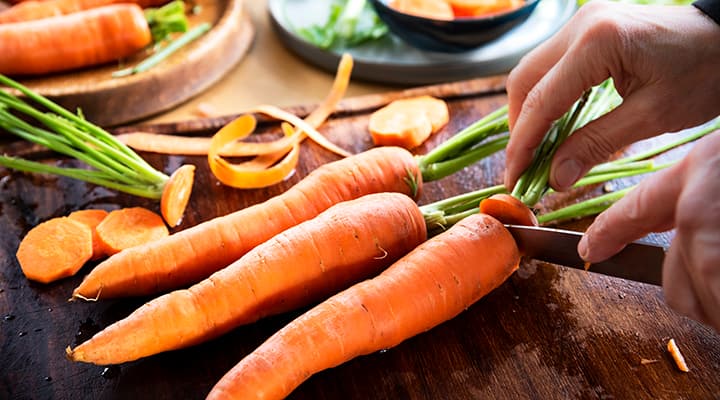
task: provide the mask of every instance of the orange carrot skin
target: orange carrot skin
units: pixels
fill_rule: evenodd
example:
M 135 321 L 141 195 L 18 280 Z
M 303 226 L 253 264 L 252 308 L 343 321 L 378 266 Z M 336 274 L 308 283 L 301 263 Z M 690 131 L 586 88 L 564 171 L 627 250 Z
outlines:
M 69 14 L 116 3 L 135 3 L 143 8 L 162 5 L 168 1 L 166 0 L 72 0 L 28 0 L 17 4 L 6 10 L 0 13 L 0 24 L 7 23 L 21 22 L 47 18 Z
M 220 335 L 240 325 L 253 322 L 263 317 L 289 311 L 320 300 L 361 280 L 373 276 L 426 240 L 426 229 L 423 216 L 413 199 L 398 193 L 378 193 L 334 205 L 318 216 L 289 229 L 258 246 L 234 263 L 188 289 L 175 291 L 153 300 L 126 318 L 112 325 L 69 353 L 71 359 L 104 365 L 121 363 L 198 343 Z
M 106 63 L 132 55 L 151 43 L 151 33 L 141 8 L 135 4 L 115 4 L 67 15 L 39 20 L 0 25 L 0 73 L 11 75 L 36 75 L 69 70 Z
M 202 223 L 150 244 L 128 249 L 109 258 L 96 267 L 72 293 L 88 298 L 108 298 L 146 295 L 178 288 L 197 282 L 238 259 L 254 247 L 289 228 L 314 217 L 331 206 L 340 202 L 357 198 L 371 193 L 396 192 L 412 196 L 419 195 L 421 188 L 421 177 L 417 163 L 411 153 L 401 148 L 383 146 L 321 166 L 285 192 L 262 203 Z M 417 190 L 413 189 L 408 183 L 410 176 L 417 179 Z
M 318 305 L 284 327 L 234 367 L 216 384 L 206 399 L 280 399 L 285 397 L 304 381 L 315 373 L 338 365 L 358 356 L 390 348 L 455 316 L 505 281 L 518 267 L 520 256 L 513 238 L 500 222 L 485 214 L 477 214 L 466 218 L 447 231 L 425 242 L 375 278 L 359 283 Z
M 493 195 L 481 201 L 479 207 L 480 212 L 488 214 L 499 220 L 505 224 L 521 225 L 534 226 L 538 226 L 537 218 L 530 208 L 521 201 L 512 195 L 502 193 Z

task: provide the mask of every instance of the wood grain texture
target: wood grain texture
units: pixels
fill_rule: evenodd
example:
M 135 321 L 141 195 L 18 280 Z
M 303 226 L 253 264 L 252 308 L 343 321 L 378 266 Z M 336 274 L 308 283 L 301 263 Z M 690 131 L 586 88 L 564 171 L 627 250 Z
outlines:
M 673 313 L 664 305 L 660 288 L 527 260 L 507 282 L 454 319 L 386 351 L 362 357 L 312 377 L 289 396 L 293 399 L 466 399 L 490 398 L 533 399 L 713 399 L 720 393 L 720 337 L 711 330 Z M 93 265 L 88 265 L 78 276 L 46 286 L 29 282 L 22 275 L 14 255 L 21 237 L 32 227 L 45 219 L 85 208 L 113 208 L 138 205 L 157 210 L 158 204 L 67 179 L 46 177 L 0 170 L 0 319 L 0 361 L 0 399 L 200 399 L 228 369 L 302 310 L 270 318 L 238 329 L 214 341 L 108 369 L 66 361 L 63 348 L 82 342 L 100 329 L 129 314 L 148 299 L 134 299 L 87 303 L 66 301 L 71 292 Z M 181 229 L 263 200 L 290 187 L 310 171 L 336 157 L 306 141 L 297 173 L 278 186 L 260 190 L 237 190 L 222 186 L 212 177 L 203 158 L 143 154 L 154 166 L 168 172 L 189 161 L 198 165 L 195 190 Z M 468 91 L 469 95 L 447 94 L 452 122 L 416 151 L 422 154 L 453 133 L 507 102 L 504 93 L 493 90 Z M 500 182 L 505 155 L 500 153 L 447 179 L 425 185 L 421 204 Z M 338 144 L 355 152 L 371 147 L 365 111 L 336 115 L 320 130 Z M 670 337 L 675 338 L 689 363 L 690 373 L 679 373 L 663 347 Z M 553 208 L 602 192 L 600 187 L 549 197 L 542 207 Z M 262 124 L 260 135 L 278 135 L 276 124 Z M 672 233 L 649 237 L 652 242 L 668 244 Z M 39 158 L 64 165 L 78 165 L 68 160 L 58 160 L 45 155 Z M 561 225 L 573 229 L 584 229 L 588 220 Z M 663 159 L 679 157 L 686 149 L 663 155 Z M 618 188 L 638 181 L 639 177 L 617 183 Z M 649 146 L 645 141 L 630 148 L 630 152 Z M 354 103 L 361 110 L 364 102 L 349 98 L 346 104 Z M 208 134 L 215 128 L 209 128 L 196 134 Z
M 249 50 L 254 37 L 254 27 L 249 15 L 243 10 L 243 0 L 196 0 L 201 11 L 196 15 L 189 15 L 188 19 L 191 27 L 204 22 L 211 22 L 214 26 L 209 32 L 183 48 L 153 68 L 143 73 L 120 78 L 112 78 L 111 74 L 120 68 L 116 64 L 112 64 L 64 73 L 32 78 L 19 78 L 22 84 L 72 110 L 80 108 L 87 119 L 104 126 L 114 126 L 145 118 L 166 110 L 183 102 L 198 94 L 216 82 L 239 62 Z M 145 58 L 147 54 L 139 54 L 123 62 L 123 67 L 135 65 Z

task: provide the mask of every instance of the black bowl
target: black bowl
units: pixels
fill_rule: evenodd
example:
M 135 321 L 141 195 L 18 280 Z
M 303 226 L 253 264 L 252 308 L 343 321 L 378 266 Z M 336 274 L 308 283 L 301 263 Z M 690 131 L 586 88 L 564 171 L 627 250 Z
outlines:
M 523 6 L 507 12 L 485 17 L 472 18 L 466 17 L 449 20 L 438 20 L 402 13 L 388 6 L 386 0 L 370 0 L 381 20 L 385 22 L 391 32 L 412 46 L 424 50 L 439 52 L 454 53 L 472 50 L 501 36 L 513 28 L 522 23 L 531 15 L 540 0 L 527 0 Z

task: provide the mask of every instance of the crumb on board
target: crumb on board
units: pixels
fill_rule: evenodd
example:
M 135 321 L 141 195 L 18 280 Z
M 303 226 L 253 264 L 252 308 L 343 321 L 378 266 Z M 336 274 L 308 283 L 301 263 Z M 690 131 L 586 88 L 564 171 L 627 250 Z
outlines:
M 679 349 L 674 339 L 671 338 L 667 344 L 667 348 L 669 352 L 673 358 L 676 364 L 678 369 L 683 372 L 689 372 L 689 369 L 684 358 Z

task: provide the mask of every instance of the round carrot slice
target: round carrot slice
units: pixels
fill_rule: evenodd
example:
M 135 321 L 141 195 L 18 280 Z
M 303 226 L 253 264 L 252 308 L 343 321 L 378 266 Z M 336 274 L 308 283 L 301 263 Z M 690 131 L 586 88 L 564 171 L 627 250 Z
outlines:
M 68 216 L 69 218 L 87 225 L 91 230 L 93 238 L 93 254 L 90 260 L 95 260 L 101 258 L 106 255 L 104 252 L 104 248 L 97 235 L 96 228 L 108 214 L 107 211 L 100 209 L 86 209 L 72 212 Z
M 67 217 L 57 217 L 44 222 L 31 229 L 22 240 L 17 251 L 16 256 L 23 272 L 28 279 L 44 283 L 48 283 L 63 278 L 71 276 L 78 272 L 85 263 L 91 258 L 93 251 L 92 230 L 84 224 Z
M 192 190 L 194 179 L 195 166 L 188 164 L 180 167 L 173 173 L 166 184 L 161 197 L 161 214 L 169 226 L 174 227 L 180 224 L 189 200 Z
M 140 207 L 133 207 L 115 210 L 109 213 L 107 217 L 97 226 L 96 230 L 106 252 L 109 256 L 125 249 L 156 240 L 168 236 L 169 232 L 162 218 L 157 214 L 147 209 Z

